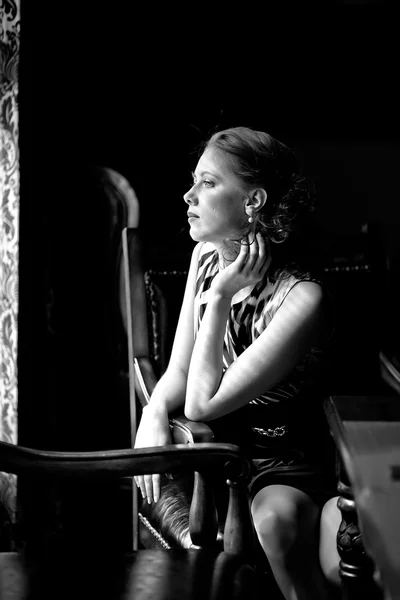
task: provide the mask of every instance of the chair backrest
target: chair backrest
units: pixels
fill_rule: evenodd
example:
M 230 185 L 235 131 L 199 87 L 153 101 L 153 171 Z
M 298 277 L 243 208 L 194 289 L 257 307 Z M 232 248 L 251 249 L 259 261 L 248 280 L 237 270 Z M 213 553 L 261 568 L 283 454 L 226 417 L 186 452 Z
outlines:
M 25 423 L 20 441 L 27 445 L 64 450 L 88 450 L 127 447 L 129 437 L 126 398 L 128 393 L 126 339 L 120 305 L 121 281 L 120 270 L 122 263 L 121 231 L 128 226 L 137 228 L 139 223 L 139 203 L 134 191 L 125 178 L 114 170 L 104 167 L 90 167 L 86 165 L 78 174 L 67 190 L 69 197 L 68 218 L 55 222 L 51 232 L 51 253 L 48 279 L 49 301 L 47 308 L 47 327 L 46 354 L 43 358 L 42 392 L 48 396 L 46 408 L 46 436 L 27 435 L 30 431 Z
M 160 376 L 166 369 L 171 351 L 183 298 L 188 272 L 184 270 L 168 269 L 147 269 L 144 274 L 149 313 L 149 331 L 150 353 L 157 375 Z
M 45 438 L 21 436 L 21 443 L 34 446 L 31 437 L 37 441 L 37 447 L 69 451 L 103 450 L 130 447 L 132 441 L 129 414 L 130 401 L 128 372 L 127 339 L 120 300 L 123 263 L 121 235 L 124 227 L 139 228 L 139 203 L 134 191 L 128 181 L 113 169 L 87 166 L 76 177 L 74 194 L 71 198 L 76 213 L 52 229 L 52 262 L 49 276 L 51 299 L 48 308 L 47 354 L 42 358 L 50 378 L 47 383 L 45 374 L 38 385 L 48 397 L 46 420 L 52 424 Z M 106 520 L 117 511 L 122 501 L 116 485 L 114 494 L 111 484 L 98 499 L 93 495 L 93 512 L 103 510 Z M 26 485 L 23 481 L 19 483 L 19 495 L 24 511 L 38 509 L 37 486 Z M 74 494 L 65 488 L 56 492 L 48 491 L 49 514 L 55 506 L 70 507 L 75 503 Z M 129 503 L 119 511 L 125 516 L 126 530 L 126 514 L 133 515 Z M 69 514 L 77 513 L 78 507 L 74 505 Z

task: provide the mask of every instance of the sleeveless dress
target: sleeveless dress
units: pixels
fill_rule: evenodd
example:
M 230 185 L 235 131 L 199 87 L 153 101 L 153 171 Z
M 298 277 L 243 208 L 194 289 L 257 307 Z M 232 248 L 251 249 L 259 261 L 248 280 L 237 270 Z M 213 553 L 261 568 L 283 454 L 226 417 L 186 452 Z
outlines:
M 329 335 L 325 344 L 311 347 L 291 372 L 276 385 L 243 407 L 225 416 L 208 422 L 218 441 L 238 444 L 250 456 L 254 469 L 254 475 L 250 485 L 250 495 L 254 496 L 261 488 L 272 483 L 282 483 L 302 489 L 316 500 L 322 502 L 335 494 L 336 485 L 334 448 L 322 410 L 322 400 L 329 392 L 330 369 L 329 354 Z M 272 277 L 268 275 L 249 290 L 235 296 L 229 315 L 224 338 L 223 355 L 223 371 L 227 369 L 236 359 L 268 326 L 289 292 L 301 281 L 312 281 L 323 285 L 309 273 L 292 274 L 284 270 Z M 194 331 L 195 337 L 207 306 L 208 295 L 213 279 L 219 271 L 217 251 L 209 244 L 205 243 L 200 251 L 195 294 Z M 329 311 L 329 293 L 326 294 L 326 310 Z

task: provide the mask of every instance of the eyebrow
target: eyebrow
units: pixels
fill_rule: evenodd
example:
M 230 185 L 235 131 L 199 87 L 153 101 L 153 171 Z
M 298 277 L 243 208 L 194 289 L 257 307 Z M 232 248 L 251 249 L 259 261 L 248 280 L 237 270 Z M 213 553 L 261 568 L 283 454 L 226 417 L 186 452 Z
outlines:
M 213 177 L 217 179 L 221 179 L 222 178 L 218 175 L 212 172 L 208 171 L 204 171 L 198 174 L 200 175 L 198 176 L 203 177 L 204 175 L 208 175 Z M 194 171 L 192 173 L 193 178 L 194 177 L 196 176 L 196 175 Z

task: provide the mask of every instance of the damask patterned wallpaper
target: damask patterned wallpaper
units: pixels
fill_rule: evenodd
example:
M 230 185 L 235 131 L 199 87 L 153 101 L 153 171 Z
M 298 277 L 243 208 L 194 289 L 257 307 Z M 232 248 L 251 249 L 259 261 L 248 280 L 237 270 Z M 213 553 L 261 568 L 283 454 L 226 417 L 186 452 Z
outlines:
M 17 438 L 17 352 L 18 278 L 19 206 L 19 167 L 18 144 L 18 75 L 20 16 L 20 0 L 3 0 L 0 4 L 0 440 L 16 444 Z M 15 478 L 0 472 L 0 503 L 13 518 L 16 483 Z

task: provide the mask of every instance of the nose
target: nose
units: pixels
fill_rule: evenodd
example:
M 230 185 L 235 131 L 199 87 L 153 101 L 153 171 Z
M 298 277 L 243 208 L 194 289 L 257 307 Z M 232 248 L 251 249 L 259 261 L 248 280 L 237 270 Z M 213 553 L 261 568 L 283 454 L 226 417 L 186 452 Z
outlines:
M 184 195 L 183 197 L 185 202 L 190 205 L 194 205 L 197 200 L 196 194 L 194 190 L 194 184 Z

